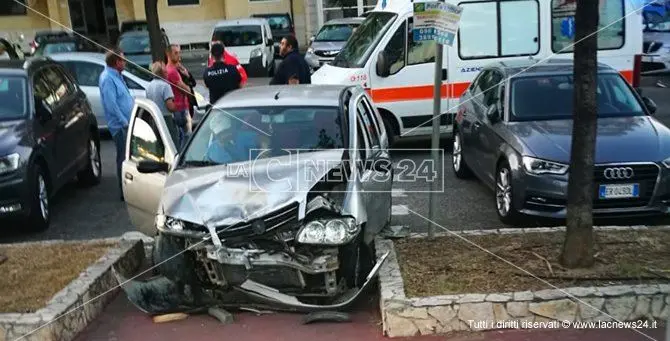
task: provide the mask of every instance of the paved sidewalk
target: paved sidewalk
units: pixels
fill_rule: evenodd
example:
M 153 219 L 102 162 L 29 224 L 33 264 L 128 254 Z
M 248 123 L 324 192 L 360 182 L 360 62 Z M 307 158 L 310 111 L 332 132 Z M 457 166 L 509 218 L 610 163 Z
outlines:
M 235 338 L 246 341 L 331 341 L 340 340 L 373 341 L 381 340 L 418 341 L 438 340 L 459 341 L 641 341 L 664 341 L 664 330 L 660 328 L 651 330 L 642 330 L 649 338 L 630 330 L 565 330 L 535 331 L 514 331 L 474 333 L 444 336 L 428 336 L 398 339 L 383 338 L 375 301 L 369 300 L 353 317 L 353 321 L 349 323 L 317 323 L 309 325 L 302 325 L 302 316 L 297 314 L 275 314 L 260 316 L 250 313 L 235 314 L 235 323 L 228 325 L 222 325 L 213 318 L 206 316 L 192 316 L 185 320 L 159 324 L 154 324 L 149 317 L 133 307 L 123 294 L 119 294 L 100 317 L 83 332 L 75 341 L 161 341 L 184 340 L 217 341 Z

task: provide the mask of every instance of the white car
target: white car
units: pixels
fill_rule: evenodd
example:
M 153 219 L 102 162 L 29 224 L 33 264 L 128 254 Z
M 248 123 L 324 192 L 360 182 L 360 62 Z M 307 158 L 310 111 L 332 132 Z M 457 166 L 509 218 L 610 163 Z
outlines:
M 99 129 L 107 129 L 107 123 L 105 118 L 98 85 L 99 77 L 106 65 L 104 60 L 105 55 L 101 53 L 77 52 L 71 53 L 60 53 L 48 56 L 52 59 L 62 64 L 70 71 L 77 81 L 80 87 L 86 95 L 91 105 L 97 119 Z M 148 70 L 140 68 L 131 63 L 126 63 L 126 68 L 122 74 L 133 96 L 141 98 L 146 97 L 145 90 L 153 76 Z M 203 90 L 200 84 L 194 90 L 196 99 L 198 103 L 196 110 L 196 117 L 203 117 L 208 100 L 201 93 L 209 93 Z
M 273 75 L 275 62 L 275 50 L 272 32 L 267 20 L 260 18 L 243 19 L 224 20 L 217 23 L 213 29 L 211 35 L 211 41 L 221 41 L 224 45 L 226 50 L 235 55 L 249 76 L 265 77 Z

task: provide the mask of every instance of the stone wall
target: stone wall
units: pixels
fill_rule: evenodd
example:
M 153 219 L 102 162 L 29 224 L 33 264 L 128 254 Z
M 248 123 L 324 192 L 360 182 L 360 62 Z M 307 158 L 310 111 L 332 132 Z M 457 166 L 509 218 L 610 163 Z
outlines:
M 500 329 L 573 328 L 594 328 L 603 327 L 603 323 L 634 322 L 616 327 L 654 328 L 660 326 L 660 322 L 670 318 L 670 284 L 626 285 L 603 287 L 579 287 L 533 291 L 484 294 L 474 293 L 416 298 L 406 298 L 401 272 L 392 241 L 376 239 L 377 258 L 387 252 L 391 252 L 379 273 L 380 289 L 380 305 L 384 335 L 391 337 L 400 337 L 431 334 L 439 334 L 457 331 L 475 331 Z M 539 232 L 557 232 L 565 229 L 559 228 L 493 230 L 489 231 L 463 231 L 465 235 L 501 234 Z M 630 230 L 646 228 L 637 226 L 624 228 L 616 227 L 611 230 Z M 412 237 L 426 237 L 420 233 Z M 600 227 L 596 230 L 607 230 L 607 227 Z M 588 325 L 592 322 L 600 325 Z
M 118 247 L 112 248 L 104 256 L 81 273 L 79 277 L 58 293 L 48 302 L 47 306 L 33 313 L 23 314 L 0 314 L 0 341 L 20 339 L 30 341 L 70 341 L 101 313 L 104 308 L 114 297 L 118 289 L 118 283 L 111 270 L 112 265 L 125 273 L 133 273 L 140 267 L 145 257 L 143 244 L 141 240 L 130 240 L 107 239 L 88 241 L 95 244 L 101 241 L 109 241 L 118 242 Z M 54 243 L 53 241 L 34 244 Z

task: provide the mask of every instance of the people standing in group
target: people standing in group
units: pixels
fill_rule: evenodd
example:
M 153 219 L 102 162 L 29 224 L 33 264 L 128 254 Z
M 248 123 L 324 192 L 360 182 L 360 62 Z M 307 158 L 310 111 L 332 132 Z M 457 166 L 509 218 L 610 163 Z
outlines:
M 180 71 L 184 72 L 183 68 L 180 64 L 180 46 L 176 44 L 171 44 L 167 49 L 166 54 L 167 58 L 166 77 L 172 88 L 174 96 L 174 102 L 178 110 L 174 114 L 174 119 L 179 131 L 179 143 L 178 148 L 181 148 L 184 144 L 188 135 L 191 133 L 191 117 L 188 111 L 188 101 L 187 94 L 190 90 L 189 86 L 182 79 Z
M 134 99 L 121 73 L 124 70 L 126 63 L 123 53 L 119 48 L 106 53 L 105 58 L 106 66 L 99 78 L 99 90 L 105 118 L 116 147 L 116 160 L 118 187 L 120 191 L 120 197 L 122 201 L 124 200 L 122 188 L 122 164 L 125 159 L 125 152 L 126 140 L 131 113 L 134 105 Z
M 297 83 L 302 84 L 311 84 L 311 75 L 310 68 L 304 58 L 299 52 L 299 48 L 297 40 L 294 36 L 288 36 L 283 38 L 280 44 L 280 54 L 283 58 L 283 60 L 277 69 L 274 76 L 270 82 L 270 85 L 296 84 L 295 78 L 297 78 Z
M 167 78 L 166 65 L 163 61 L 158 61 L 151 64 L 150 69 L 153 75 L 153 79 L 148 85 L 146 89 L 146 98 L 155 102 L 162 113 L 175 145 L 179 144 L 179 134 L 178 129 L 174 121 L 173 115 L 177 111 L 177 107 L 174 101 L 174 95 L 171 85 L 164 80 Z
M 230 91 L 240 88 L 242 79 L 236 67 L 236 66 L 225 63 L 224 58 L 225 49 L 223 44 L 216 43 L 212 44 L 210 53 L 214 59 L 214 63 L 206 69 L 203 75 L 204 82 L 209 91 L 209 95 L 210 103 L 214 103 Z

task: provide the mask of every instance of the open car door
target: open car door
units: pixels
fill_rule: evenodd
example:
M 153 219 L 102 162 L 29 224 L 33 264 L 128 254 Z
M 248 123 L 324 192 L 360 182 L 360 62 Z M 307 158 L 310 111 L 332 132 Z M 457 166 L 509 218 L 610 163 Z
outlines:
M 131 221 L 137 230 L 149 236 L 155 236 L 157 231 L 154 223 L 168 171 L 148 173 L 139 173 L 138 168 L 139 163 L 143 161 L 152 161 L 165 163 L 171 167 L 174 162 L 177 152 L 175 145 L 172 139 L 160 109 L 150 100 L 143 98 L 136 98 L 134 107 L 131 115 L 126 145 L 126 152 L 125 159 L 122 165 L 123 186 L 123 192 Z

